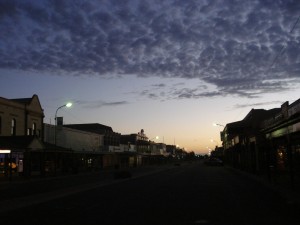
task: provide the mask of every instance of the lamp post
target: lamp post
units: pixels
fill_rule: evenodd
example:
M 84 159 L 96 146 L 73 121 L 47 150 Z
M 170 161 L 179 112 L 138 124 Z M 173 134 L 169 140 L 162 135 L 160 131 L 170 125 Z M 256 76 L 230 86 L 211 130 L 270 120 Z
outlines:
M 67 107 L 68 108 L 72 106 L 72 103 L 69 103 L 65 104 L 57 108 L 55 115 L 55 130 L 54 128 L 55 135 L 54 133 L 55 137 L 55 147 L 58 147 L 56 146 L 57 144 L 57 114 L 58 110 L 64 107 Z M 54 169 L 55 175 L 56 177 L 57 167 L 57 157 L 58 159 L 57 149 L 55 149 L 55 165 L 54 163 L 55 168 Z
M 57 114 L 58 110 L 64 107 L 67 107 L 68 108 L 72 106 L 72 103 L 69 103 L 65 104 L 57 108 L 55 115 L 55 147 L 57 143 Z
M 225 126 L 221 124 L 215 123 L 213 123 L 213 126 L 218 126 L 223 127 L 223 131 L 220 131 L 220 138 L 221 142 L 224 143 L 223 140 L 223 135 L 225 128 Z M 221 144 L 221 145 L 222 146 L 224 144 Z
M 213 143 L 215 142 L 217 145 L 218 146 L 219 146 L 219 142 L 213 139 L 209 140 Z

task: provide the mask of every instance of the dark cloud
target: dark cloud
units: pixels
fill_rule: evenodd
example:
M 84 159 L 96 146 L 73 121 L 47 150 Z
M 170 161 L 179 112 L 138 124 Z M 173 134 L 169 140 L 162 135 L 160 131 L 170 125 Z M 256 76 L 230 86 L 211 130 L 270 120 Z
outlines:
M 13 17 L 16 13 L 16 6 L 14 2 L 10 0 L 4 0 L 0 2 L 0 19 L 5 16 Z
M 246 104 L 238 104 L 233 107 L 236 108 L 248 108 L 250 107 L 255 108 L 259 107 L 263 108 L 267 105 L 280 105 L 284 102 L 276 101 L 273 101 L 269 102 L 262 102 L 258 103 Z
M 158 88 L 162 88 L 166 87 L 166 84 L 162 83 L 158 84 L 154 84 L 151 86 Z
M 86 108 L 99 108 L 107 106 L 117 106 L 122 105 L 129 104 L 129 102 L 125 101 L 107 102 L 103 101 L 102 100 L 96 101 L 89 101 L 75 100 L 76 104 L 81 105 L 82 105 Z
M 90 74 L 101 76 L 134 74 L 141 77 L 155 76 L 197 79 L 216 86 L 217 91 L 186 89 L 174 91 L 175 96 L 181 98 L 194 98 L 214 96 L 235 95 L 250 97 L 256 97 L 266 92 L 277 92 L 292 88 L 287 79 L 294 79 L 294 83 L 299 84 L 300 56 L 300 23 L 295 24 L 300 14 L 300 2 L 296 0 L 227 1 L 215 0 L 209 1 L 155 0 L 151 1 L 143 0 L 110 1 L 82 0 L 71 1 L 51 0 L 47 1 L 21 0 L 9 1 L 5 0 L 0 2 L 0 68 L 42 72 L 46 71 L 61 74 L 79 75 Z M 148 93 L 148 97 L 155 98 L 163 94 Z

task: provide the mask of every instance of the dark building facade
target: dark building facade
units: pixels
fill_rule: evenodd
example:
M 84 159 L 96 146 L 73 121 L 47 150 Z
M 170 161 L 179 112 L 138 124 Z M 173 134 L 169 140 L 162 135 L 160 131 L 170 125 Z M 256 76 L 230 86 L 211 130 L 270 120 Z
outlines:
M 243 120 L 230 123 L 226 124 L 226 125 L 222 133 L 222 139 L 224 150 L 224 156 L 226 161 L 233 166 L 245 170 L 250 171 L 254 173 L 258 173 L 263 166 L 264 156 L 264 148 L 260 146 L 264 143 L 264 139 L 263 135 L 260 131 L 262 127 L 262 121 L 276 113 L 281 109 L 273 109 L 269 110 L 259 109 L 252 109 L 246 116 Z
M 41 171 L 43 161 L 41 159 L 44 150 L 44 146 L 42 142 L 43 132 L 43 125 L 44 113 L 37 95 L 34 95 L 30 98 L 8 99 L 0 97 L 0 172 L 2 175 L 10 177 L 18 173 L 28 176 L 32 173 Z
M 299 99 L 291 104 L 290 105 L 288 101 L 281 105 L 281 110 L 276 114 L 268 119 L 264 121 L 264 127 L 261 131 L 265 136 L 267 145 L 269 170 L 268 175 L 269 179 L 275 182 L 284 182 L 289 183 L 290 186 L 295 189 L 300 189 L 300 99 Z
M 300 99 L 290 104 L 286 102 L 279 108 L 268 110 L 260 110 L 252 109 L 243 120 L 227 124 L 221 134 L 224 151 L 224 161 L 229 165 L 267 178 L 271 182 L 284 183 L 288 186 L 296 189 L 300 189 Z

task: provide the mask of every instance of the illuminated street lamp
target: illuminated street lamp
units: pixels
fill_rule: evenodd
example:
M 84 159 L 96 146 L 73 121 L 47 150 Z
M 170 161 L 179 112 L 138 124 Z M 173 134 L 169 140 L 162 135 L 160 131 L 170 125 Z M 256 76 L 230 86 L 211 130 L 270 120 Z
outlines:
M 211 153 L 212 149 L 208 147 L 206 147 L 208 150 L 208 156 L 211 156 Z
M 158 140 L 159 138 L 159 136 L 155 136 L 157 137 L 151 139 L 150 141 L 155 140 L 153 139 Z
M 217 145 L 218 147 L 219 143 L 219 142 L 213 139 L 209 140 L 213 143 L 215 142 Z
M 57 114 L 58 110 L 64 107 L 67 107 L 68 108 L 72 106 L 72 103 L 69 102 L 69 103 L 63 105 L 57 108 L 55 115 L 55 147 L 57 143 L 56 144 L 57 140 L 57 129 L 56 129 L 58 124 L 57 123 Z

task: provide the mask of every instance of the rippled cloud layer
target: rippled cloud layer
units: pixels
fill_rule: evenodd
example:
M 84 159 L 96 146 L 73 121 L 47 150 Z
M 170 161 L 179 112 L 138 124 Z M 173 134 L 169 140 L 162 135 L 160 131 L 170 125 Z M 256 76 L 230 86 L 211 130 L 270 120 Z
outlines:
M 186 1 L 180 0 L 78 0 L 69 1 L 53 0 L 45 1 L 25 0 L 5 0 L 0 2 L 0 68 L 52 73 L 71 76 L 85 75 L 104 76 L 119 76 L 134 75 L 142 77 L 195 78 L 202 82 L 216 86 L 216 90 L 212 91 L 203 87 L 198 89 L 178 88 L 171 93 L 179 98 L 196 98 L 214 96 L 235 95 L 249 97 L 255 97 L 265 93 L 283 91 L 299 85 L 300 63 L 300 25 L 298 21 L 300 14 L 300 2 L 296 0 L 258 0 L 254 1 L 224 0 L 209 0 L 205 1 L 191 0 Z M 167 94 L 162 91 L 156 94 L 146 93 L 151 98 Z

